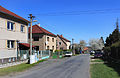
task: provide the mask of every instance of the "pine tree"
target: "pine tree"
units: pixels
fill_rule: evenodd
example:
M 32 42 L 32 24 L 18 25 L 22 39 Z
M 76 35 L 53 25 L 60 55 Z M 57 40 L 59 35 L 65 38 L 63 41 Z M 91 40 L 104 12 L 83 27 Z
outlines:
M 120 41 L 120 34 L 119 29 L 118 18 L 116 24 L 116 29 L 111 33 L 113 34 L 108 35 L 110 36 L 106 38 L 106 42 L 105 46 L 110 46 L 114 43 Z

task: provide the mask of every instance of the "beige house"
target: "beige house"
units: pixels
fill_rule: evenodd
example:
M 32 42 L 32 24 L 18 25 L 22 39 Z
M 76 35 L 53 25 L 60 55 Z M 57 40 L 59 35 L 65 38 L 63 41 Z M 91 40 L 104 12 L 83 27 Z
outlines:
M 70 41 L 67 39 L 62 36 L 64 35 L 57 35 L 57 50 L 66 50 L 70 49 L 71 41 Z
M 35 49 L 39 51 L 44 50 L 50 50 L 55 51 L 56 49 L 56 35 L 55 35 L 52 33 L 46 30 L 38 25 L 33 25 L 32 28 L 32 41 L 33 45 L 37 48 Z M 29 31 L 30 31 L 30 27 L 29 26 Z M 29 37 L 30 39 L 30 36 Z M 29 33 L 30 33 L 30 32 L 29 32 Z
M 0 7 L 0 63 L 6 63 L 11 61 L 15 61 L 17 59 L 17 55 L 18 43 L 27 43 L 28 41 L 28 23 L 30 22 L 25 19 L 21 17 L 6 9 L 1 6 Z

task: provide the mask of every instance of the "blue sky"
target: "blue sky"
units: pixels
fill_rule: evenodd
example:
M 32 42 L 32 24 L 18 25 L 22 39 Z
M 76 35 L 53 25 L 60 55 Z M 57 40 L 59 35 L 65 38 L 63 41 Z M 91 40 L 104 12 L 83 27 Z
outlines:
M 99 38 L 102 36 L 103 36 L 105 40 L 106 38 L 115 28 L 116 19 L 120 17 L 120 6 L 120 0 L 82 0 L 11 0 L 1 0 L 0 3 L 0 5 L 13 12 L 29 20 L 28 18 L 28 14 L 32 13 L 35 17 L 36 15 L 36 20 L 38 20 L 39 21 L 35 24 L 39 23 L 42 25 L 40 26 L 50 31 L 55 34 L 63 34 L 63 36 L 70 40 L 72 40 L 73 37 L 77 43 L 81 40 L 86 40 L 87 42 L 92 38 Z M 64 15 L 63 13 L 70 12 L 79 11 L 100 10 L 104 10 L 107 9 L 119 9 L 119 10 L 115 11 L 107 11 L 104 13 L 99 13 L 95 12 L 95 14 L 87 13 L 87 14 L 85 13 L 77 15 L 73 13 L 73 15 Z M 49 13 L 54 13 L 58 15 L 54 15 L 54 14 L 50 16 L 40 15 L 41 14 L 51 14 Z M 58 14 L 61 13 L 62 11 L 62 14 L 60 15 Z

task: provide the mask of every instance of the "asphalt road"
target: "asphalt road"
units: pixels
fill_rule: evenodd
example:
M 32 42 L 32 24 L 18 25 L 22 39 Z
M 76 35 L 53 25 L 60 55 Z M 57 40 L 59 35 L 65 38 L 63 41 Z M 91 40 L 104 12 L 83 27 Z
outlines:
M 89 78 L 89 55 L 86 54 L 86 55 L 73 56 L 71 57 L 59 60 L 55 60 L 51 59 L 52 60 L 47 61 L 44 63 L 40 64 L 33 68 L 23 73 L 16 75 L 11 76 L 11 78 Z

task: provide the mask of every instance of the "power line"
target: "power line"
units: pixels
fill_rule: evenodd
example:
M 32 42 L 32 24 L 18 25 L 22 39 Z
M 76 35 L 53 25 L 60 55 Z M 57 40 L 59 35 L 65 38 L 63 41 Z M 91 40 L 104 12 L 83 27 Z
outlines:
M 88 14 L 98 14 L 98 13 L 100 14 L 109 13 L 107 12 L 112 13 L 117 13 L 119 10 L 120 12 L 120 8 L 116 9 L 110 9 L 96 10 L 91 10 L 79 11 L 75 11 L 63 12 L 59 12 L 45 13 L 41 13 L 35 14 L 33 15 L 46 16 L 57 16 L 70 15 L 75 15 Z

